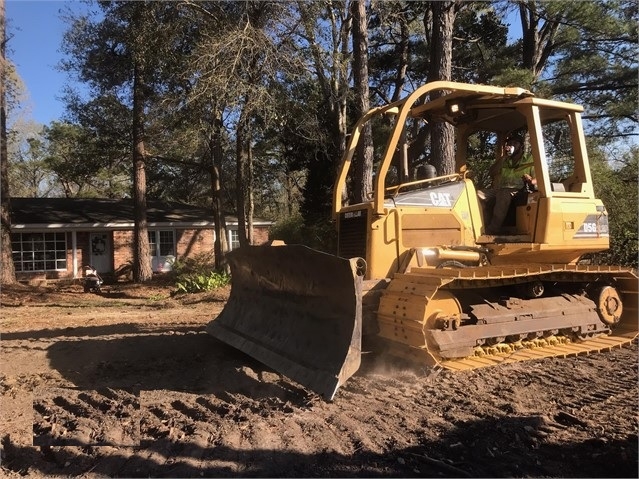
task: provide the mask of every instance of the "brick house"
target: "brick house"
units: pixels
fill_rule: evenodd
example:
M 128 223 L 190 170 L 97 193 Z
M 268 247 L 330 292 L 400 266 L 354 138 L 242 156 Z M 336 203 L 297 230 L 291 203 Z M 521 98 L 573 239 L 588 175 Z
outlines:
M 35 278 L 57 279 L 82 277 L 84 265 L 91 265 L 101 274 L 109 275 L 130 262 L 133 257 L 133 201 L 129 199 L 35 198 L 12 198 L 10 204 L 12 228 L 12 248 L 17 280 L 29 280 Z M 152 268 L 154 272 L 170 271 L 170 259 L 192 257 L 201 253 L 213 254 L 214 240 L 214 224 L 212 212 L 207 209 L 173 202 L 147 201 L 147 219 Z M 228 237 L 227 242 L 231 249 L 238 246 L 238 222 L 236 217 L 225 216 Z M 254 242 L 259 245 L 268 241 L 268 232 L 271 222 L 254 220 Z

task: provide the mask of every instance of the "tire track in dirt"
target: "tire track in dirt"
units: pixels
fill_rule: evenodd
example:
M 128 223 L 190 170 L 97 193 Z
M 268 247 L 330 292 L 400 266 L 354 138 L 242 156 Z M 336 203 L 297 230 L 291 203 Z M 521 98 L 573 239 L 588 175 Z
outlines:
M 625 439 L 630 437 L 627 426 L 635 421 L 634 436 L 639 432 L 639 428 L 636 424 L 637 390 L 637 384 L 626 377 L 609 376 L 608 382 L 602 384 L 594 380 L 584 381 L 582 394 L 568 397 L 558 401 L 561 411 L 554 416 L 556 420 L 565 425 L 579 426 L 590 431 L 595 436 L 611 439 Z
M 135 394 L 126 391 L 109 389 L 90 391 L 86 390 L 49 388 L 36 391 L 33 407 L 34 413 L 33 431 L 34 435 L 33 444 L 37 446 L 135 446 L 139 444 L 138 418 L 139 400 Z
M 143 391 L 142 395 L 141 442 L 142 446 L 164 451 L 173 457 L 180 456 L 174 466 L 176 471 L 191 468 L 197 469 L 204 467 L 203 461 L 207 461 L 209 467 L 223 470 L 228 467 L 231 474 L 239 473 L 244 469 L 253 467 L 241 451 L 248 452 L 255 449 L 275 451 L 284 446 L 285 440 L 273 432 L 273 428 L 281 428 L 281 419 L 274 417 L 284 411 L 291 412 L 295 410 L 290 404 L 273 398 L 257 401 L 241 396 L 222 399 L 212 395 L 200 395 L 170 392 L 170 400 L 163 391 Z

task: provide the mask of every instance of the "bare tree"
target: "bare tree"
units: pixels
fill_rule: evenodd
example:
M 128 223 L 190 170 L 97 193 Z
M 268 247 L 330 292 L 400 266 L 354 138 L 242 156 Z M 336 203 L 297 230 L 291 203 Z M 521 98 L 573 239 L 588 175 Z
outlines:
M 308 43 L 311 53 L 314 71 L 330 115 L 328 122 L 333 137 L 337 143 L 336 158 L 341 158 L 346 148 L 346 139 L 348 130 L 347 119 L 347 104 L 349 88 L 349 38 L 351 26 L 351 18 L 345 3 L 324 0 L 319 2 L 309 2 L 299 1 L 298 6 L 303 28 L 303 40 Z M 339 161 L 335 160 L 335 167 L 339 166 Z M 318 38 L 322 35 L 326 38 Z
M 202 22 L 199 42 L 193 52 L 190 70 L 198 72 L 198 80 L 190 93 L 192 100 L 205 98 L 219 106 L 224 105 L 227 115 L 234 120 L 226 126 L 234 130 L 236 168 L 235 193 L 238 222 L 238 240 L 242 246 L 252 243 L 254 201 L 253 169 L 256 122 L 263 131 L 276 116 L 274 105 L 278 102 L 268 84 L 276 81 L 278 75 L 291 71 L 295 56 L 290 50 L 290 43 L 281 38 L 277 25 L 288 13 L 286 3 L 253 1 L 245 2 L 204 3 L 188 1 L 183 4 L 208 20 Z M 217 125 L 215 131 L 222 132 L 222 125 Z

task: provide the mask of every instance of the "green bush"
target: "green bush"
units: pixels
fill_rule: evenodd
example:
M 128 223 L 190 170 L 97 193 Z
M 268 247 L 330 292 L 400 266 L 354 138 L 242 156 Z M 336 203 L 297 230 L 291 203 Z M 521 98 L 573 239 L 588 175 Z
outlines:
M 272 240 L 282 240 L 287 244 L 302 244 L 315 249 L 333 254 L 336 250 L 337 236 L 336 231 L 334 226 L 328 218 L 316 221 L 310 221 L 306 225 L 302 216 L 297 215 L 279 220 L 270 228 L 269 237 Z
M 304 244 L 305 242 L 302 235 L 303 223 L 303 218 L 297 214 L 293 216 L 284 218 L 277 221 L 276 223 L 272 225 L 269 231 L 269 238 L 272 240 L 281 240 L 288 244 Z
M 176 281 L 176 288 L 178 293 L 192 293 L 208 291 L 226 286 L 230 283 L 230 275 L 225 272 L 221 272 L 211 271 L 210 273 L 206 274 L 191 273 L 180 276 Z
M 172 269 L 177 293 L 191 293 L 207 291 L 225 286 L 230 283 L 230 276 L 227 272 L 215 270 L 212 252 L 207 254 L 200 254 L 193 257 L 182 260 L 179 259 L 173 262 Z
M 171 273 L 174 277 L 176 279 L 184 275 L 209 273 L 209 272 L 214 271 L 214 258 L 213 253 L 200 253 L 184 259 L 180 258 L 173 261 L 172 266 Z

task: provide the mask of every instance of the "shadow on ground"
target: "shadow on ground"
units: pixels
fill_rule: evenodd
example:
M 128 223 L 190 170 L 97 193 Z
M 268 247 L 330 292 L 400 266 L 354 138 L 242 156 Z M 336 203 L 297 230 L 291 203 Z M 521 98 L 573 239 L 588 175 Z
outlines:
M 514 418 L 497 421 L 490 419 L 460 424 L 447 435 L 435 442 L 431 441 L 406 448 L 389 450 L 381 454 L 368 451 L 359 451 L 349 455 L 327 452 L 304 454 L 287 451 L 263 449 L 242 450 L 219 446 L 203 447 L 188 443 L 158 440 L 142 451 L 122 447 L 117 453 L 102 456 L 99 447 L 72 447 L 22 448 L 12 445 L 9 437 L 3 437 L 3 468 L 19 474 L 66 475 L 80 475 L 88 473 L 110 477 L 379 477 L 637 477 L 637 439 L 632 437 L 624 441 L 601 442 L 592 440 L 558 446 L 549 444 L 534 448 L 524 443 L 512 442 L 505 447 L 496 435 L 497 430 L 523 430 L 530 418 Z M 469 443 L 460 446 L 460 440 L 468 441 L 477 437 L 474 447 Z M 483 446 L 491 443 L 492 451 L 489 455 Z

